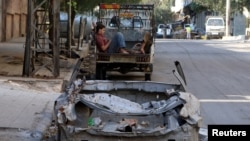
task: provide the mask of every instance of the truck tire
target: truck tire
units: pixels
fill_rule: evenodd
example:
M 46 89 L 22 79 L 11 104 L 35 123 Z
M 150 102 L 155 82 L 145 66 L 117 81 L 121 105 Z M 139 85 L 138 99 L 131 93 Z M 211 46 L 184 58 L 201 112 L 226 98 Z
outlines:
M 145 75 L 145 81 L 151 81 L 151 74 L 153 71 L 153 64 L 150 64 L 146 67 L 150 67 L 148 68 L 150 71 L 151 72 L 146 72 Z
M 145 81 L 151 81 L 151 74 L 146 73 L 145 76 Z
M 106 70 L 105 66 L 104 66 L 101 64 L 96 64 L 96 73 L 95 77 L 96 75 L 96 80 L 105 80 L 106 78 Z

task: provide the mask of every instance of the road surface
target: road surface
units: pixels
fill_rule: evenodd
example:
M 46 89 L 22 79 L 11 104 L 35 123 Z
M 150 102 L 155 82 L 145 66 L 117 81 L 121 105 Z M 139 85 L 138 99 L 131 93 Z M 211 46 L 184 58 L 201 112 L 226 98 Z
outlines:
M 250 124 L 250 48 L 250 43 L 247 42 L 237 41 L 209 40 L 176 40 L 158 39 L 156 41 L 155 58 L 154 71 L 152 77 L 152 81 L 174 82 L 175 79 L 171 77 L 172 69 L 174 69 L 174 61 L 176 60 L 180 61 L 186 77 L 188 91 L 197 96 L 201 103 L 201 113 L 203 117 L 203 127 L 205 128 L 210 124 Z

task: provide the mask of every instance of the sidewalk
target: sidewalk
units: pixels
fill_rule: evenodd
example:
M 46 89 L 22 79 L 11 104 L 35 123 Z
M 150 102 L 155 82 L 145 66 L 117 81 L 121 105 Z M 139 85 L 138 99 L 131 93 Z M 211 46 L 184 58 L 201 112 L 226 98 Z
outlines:
M 250 42 L 250 40 L 248 39 L 249 38 L 244 35 L 239 35 L 237 36 L 223 36 L 222 40 L 229 41 L 239 41 L 246 42 Z
M 0 75 L 7 76 L 22 77 L 23 66 L 25 46 L 25 37 L 20 37 L 22 38 L 17 38 L 12 40 L 8 42 L 0 43 Z M 66 59 L 61 59 L 60 62 L 60 76 L 57 78 L 62 79 L 70 72 L 68 71 L 72 68 L 73 68 L 76 62 L 76 59 L 72 59 L 68 58 Z M 38 76 L 50 78 L 54 76 L 53 75 L 48 69 L 44 68 L 40 69 L 36 72 L 35 76 Z M 51 60 L 52 59 L 48 60 L 43 59 L 43 62 L 50 62 Z M 35 66 L 35 70 L 36 69 L 39 67 Z
M 0 102 L 0 137 L 1 141 L 11 141 L 20 140 L 37 141 L 41 140 L 42 135 L 51 123 L 53 115 L 53 110 L 54 102 L 60 94 L 65 81 L 69 81 L 70 78 L 77 59 L 66 59 L 66 63 L 67 67 L 60 68 L 60 76 L 55 79 L 47 79 L 26 77 L 22 77 L 25 38 L 20 38 L 14 39 L 8 42 L 4 42 L 0 43 L 0 97 L 1 95 Z M 46 70 L 39 71 L 39 75 L 46 78 L 48 76 L 52 74 Z
M 46 87 L 50 84 L 45 84 L 46 82 L 40 82 L 34 81 L 34 83 L 31 81 L 26 81 L 26 82 L 15 80 L 9 80 L 9 78 L 1 78 L 0 83 L 1 87 L 0 88 L 0 97 L 1 95 L 0 104 L 0 137 L 1 141 L 16 141 L 20 140 L 37 141 L 41 140 L 43 134 L 50 125 L 52 120 L 53 114 L 53 110 L 54 102 L 60 94 L 52 91 L 54 90 Z M 33 84 L 35 83 L 40 86 L 38 90 Z M 54 82 L 49 82 L 54 86 L 59 86 Z M 22 130 L 26 132 L 21 133 Z

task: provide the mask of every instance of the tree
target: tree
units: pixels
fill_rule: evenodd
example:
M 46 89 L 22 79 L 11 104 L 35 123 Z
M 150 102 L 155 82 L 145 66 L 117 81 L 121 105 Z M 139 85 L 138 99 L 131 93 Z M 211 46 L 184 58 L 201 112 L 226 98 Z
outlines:
M 192 5 L 191 3 L 192 10 L 194 10 L 196 12 L 200 12 L 200 10 L 204 9 L 208 11 L 214 11 L 222 13 L 220 14 L 225 14 L 226 6 L 226 1 L 224 0 L 214 1 L 216 0 L 193 0 Z M 250 1 L 248 0 L 231 0 L 231 11 L 238 11 L 242 12 L 244 7 L 247 7 L 245 8 L 250 9 Z
M 140 0 L 142 1 L 139 3 L 145 4 L 154 4 L 155 6 L 155 17 L 156 23 L 165 23 L 165 24 L 173 21 L 172 14 L 173 16 L 173 12 L 171 12 L 171 1 L 173 0 Z
M 242 12 L 244 7 L 247 7 L 245 8 L 250 9 L 250 1 L 248 0 L 231 0 L 231 10 L 233 11 L 240 10 L 238 11 Z

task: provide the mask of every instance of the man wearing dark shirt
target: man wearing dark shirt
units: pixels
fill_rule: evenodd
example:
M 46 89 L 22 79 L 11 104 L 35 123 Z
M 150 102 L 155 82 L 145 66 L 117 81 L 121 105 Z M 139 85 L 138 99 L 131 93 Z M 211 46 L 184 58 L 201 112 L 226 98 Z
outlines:
M 103 24 L 99 23 L 96 27 L 96 36 L 95 34 L 96 41 L 96 45 L 99 52 L 112 53 L 123 53 L 128 54 L 128 53 L 125 49 L 126 46 L 123 34 L 119 32 L 118 32 L 113 36 L 112 40 L 107 39 L 104 35 L 105 31 L 105 26 Z

